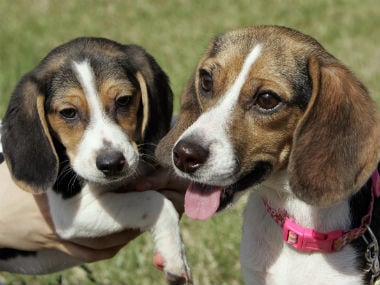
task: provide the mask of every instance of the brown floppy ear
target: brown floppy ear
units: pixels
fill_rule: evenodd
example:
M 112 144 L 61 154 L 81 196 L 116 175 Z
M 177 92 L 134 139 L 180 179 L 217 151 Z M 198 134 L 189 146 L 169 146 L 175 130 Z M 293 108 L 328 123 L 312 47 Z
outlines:
M 299 123 L 295 132 L 289 163 L 290 185 L 295 195 L 307 203 L 323 207 L 332 205 L 347 198 L 361 188 L 376 167 L 379 160 L 380 140 L 379 118 L 375 105 L 364 86 L 359 82 L 349 70 L 336 61 L 322 64 L 317 58 L 312 57 L 309 62 L 309 71 L 313 86 L 312 95 L 304 116 Z
M 17 86 L 11 97 L 10 102 L 3 121 L 2 136 L 2 140 L 4 155 L 11 174 L 17 185 L 23 189 L 35 193 L 40 193 L 45 191 L 52 187 L 56 179 L 58 170 L 58 158 L 50 136 L 44 110 L 45 94 L 40 90 L 41 86 L 36 78 L 30 73 L 23 77 Z
M 166 166 L 171 166 L 171 156 L 173 147 L 175 143 L 184 131 L 200 116 L 201 112 L 200 106 L 197 99 L 195 84 L 195 73 L 187 83 L 183 92 L 181 96 L 181 106 L 178 118 L 174 125 L 167 135 L 161 140 L 156 149 L 156 156 L 160 163 Z

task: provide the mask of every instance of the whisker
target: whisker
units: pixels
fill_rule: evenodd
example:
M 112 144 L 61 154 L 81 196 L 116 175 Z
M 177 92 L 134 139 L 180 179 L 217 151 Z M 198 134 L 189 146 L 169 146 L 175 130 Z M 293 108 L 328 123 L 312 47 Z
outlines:
M 140 158 L 145 159 L 149 159 L 154 161 L 155 159 L 156 161 L 156 157 L 154 155 L 146 154 L 143 153 L 139 155 Z
M 138 144 L 138 148 L 140 146 L 149 146 L 150 145 L 155 147 L 158 145 L 155 143 L 146 142 L 144 143 Z
M 68 184 L 69 184 L 69 185 L 68 189 L 70 190 L 74 190 L 76 179 L 77 181 L 78 175 L 74 172 L 76 174 L 72 176 Z
M 71 170 L 71 168 L 67 166 L 65 166 L 60 172 L 60 173 L 57 178 L 57 182 L 59 182 L 65 178 L 66 176 L 70 174 Z

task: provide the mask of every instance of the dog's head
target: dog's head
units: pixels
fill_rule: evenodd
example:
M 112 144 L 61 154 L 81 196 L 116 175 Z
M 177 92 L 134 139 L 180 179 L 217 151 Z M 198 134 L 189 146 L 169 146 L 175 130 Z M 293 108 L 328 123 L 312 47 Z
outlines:
M 314 39 L 288 28 L 268 26 L 232 31 L 216 38 L 210 45 L 182 94 L 181 110 L 176 125 L 160 143 L 156 152 L 161 161 L 173 165 L 178 174 L 193 181 L 187 192 L 186 203 L 194 211 L 193 215 L 199 218 L 207 218 L 215 211 L 223 208 L 231 202 L 235 193 L 263 181 L 271 174 L 281 170 L 287 170 L 292 192 L 307 203 L 322 206 L 333 204 L 358 190 L 374 170 L 379 159 L 380 135 L 378 115 L 374 104 L 364 87 L 347 68 L 331 55 Z
M 140 47 L 133 45 L 122 45 L 106 39 L 96 38 L 79 38 L 54 49 L 40 62 L 38 66 L 21 79 L 12 95 L 3 123 L 3 132 L 2 141 L 6 160 L 14 179 L 22 188 L 35 192 L 45 191 L 58 182 L 61 186 L 72 187 L 77 176 L 85 181 L 103 184 L 133 176 L 138 170 L 142 161 L 153 159 L 154 149 L 159 140 L 169 129 L 172 111 L 172 94 L 167 77 L 152 57 Z

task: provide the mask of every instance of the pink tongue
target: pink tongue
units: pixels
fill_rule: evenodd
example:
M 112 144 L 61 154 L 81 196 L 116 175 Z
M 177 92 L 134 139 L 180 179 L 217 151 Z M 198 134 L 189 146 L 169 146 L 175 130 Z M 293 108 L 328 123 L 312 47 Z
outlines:
M 186 192 L 185 199 L 185 211 L 188 216 L 193 219 L 205 220 L 211 217 L 218 209 L 223 188 L 219 187 L 199 184 L 200 183 L 191 182 Z

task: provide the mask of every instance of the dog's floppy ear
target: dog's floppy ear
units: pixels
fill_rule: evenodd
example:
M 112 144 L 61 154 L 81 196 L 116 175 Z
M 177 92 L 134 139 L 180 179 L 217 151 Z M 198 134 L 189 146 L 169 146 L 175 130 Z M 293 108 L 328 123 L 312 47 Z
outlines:
M 29 73 L 21 79 L 11 97 L 10 102 L 3 121 L 3 129 L 2 142 L 4 150 L 4 155 L 12 176 L 17 185 L 23 189 L 35 193 L 40 193 L 52 187 L 56 179 L 58 170 L 58 159 L 49 132 L 44 110 L 45 95 L 40 89 L 42 88 L 40 80 L 35 77 L 33 73 Z
M 181 105 L 180 112 L 178 118 L 173 127 L 166 136 L 162 139 L 157 147 L 156 152 L 156 156 L 160 162 L 164 165 L 169 166 L 171 165 L 171 155 L 173 146 L 180 136 L 188 127 L 194 123 L 201 113 L 201 109 L 197 99 L 195 84 L 195 73 L 187 83 L 182 94 L 181 99 Z
M 173 95 L 169 83 L 169 79 L 165 73 L 152 56 L 139 46 L 135 45 L 124 46 L 124 52 L 127 57 L 124 63 L 126 65 L 126 69 L 133 69 L 136 73 L 134 75 L 139 83 L 143 102 L 143 114 L 144 116 L 142 124 L 143 132 L 143 144 L 144 152 L 152 152 L 154 149 L 154 145 L 158 143 L 161 138 L 168 132 L 172 115 L 173 103 Z
M 351 195 L 360 189 L 375 169 L 379 159 L 380 139 L 379 119 L 375 105 L 365 88 L 349 70 L 335 60 L 323 64 L 319 59 L 312 57 L 309 61 L 309 72 L 313 87 L 311 98 L 306 110 L 295 131 L 292 150 L 289 162 L 290 186 L 295 195 L 307 203 L 323 207 L 335 204 Z

